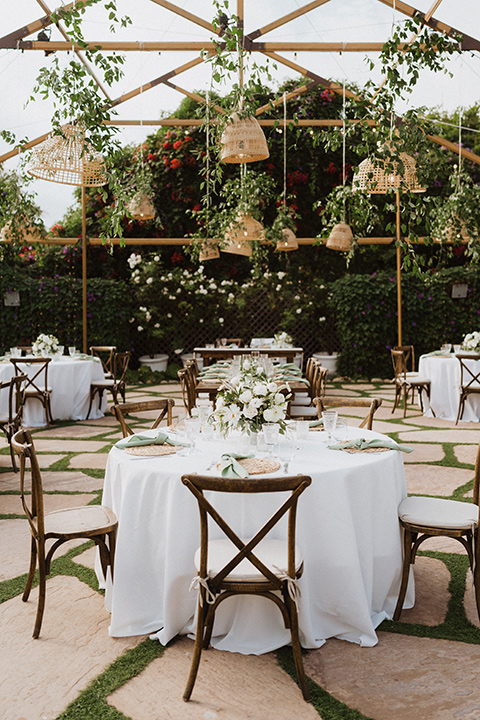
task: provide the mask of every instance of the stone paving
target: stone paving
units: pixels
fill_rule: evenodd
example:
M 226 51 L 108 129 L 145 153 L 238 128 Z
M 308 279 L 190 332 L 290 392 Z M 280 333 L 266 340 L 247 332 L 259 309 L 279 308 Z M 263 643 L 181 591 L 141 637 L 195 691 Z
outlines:
M 400 623 L 385 622 L 379 629 L 377 646 L 368 648 L 330 638 L 321 649 L 305 653 L 305 668 L 313 684 L 315 705 L 304 704 L 299 690 L 275 653 L 256 657 L 216 651 L 205 652 L 191 703 L 185 705 L 181 698 L 190 663 L 193 642 L 185 637 L 171 643 L 165 650 L 145 637 L 111 638 L 108 634 L 109 617 L 93 577 L 94 549 L 75 544 L 63 546 L 57 554 L 60 563 L 48 581 L 46 610 L 40 640 L 31 639 L 37 596 L 35 588 L 27 604 L 20 601 L 29 557 L 29 535 L 18 497 L 18 474 L 12 473 L 8 448 L 0 439 L 0 619 L 2 646 L 0 670 L 0 720 L 39 720 L 107 718 L 139 720 L 252 720 L 329 718 L 388 720 L 478 720 L 480 716 L 480 688 L 476 680 L 480 649 L 480 633 L 470 571 L 466 572 L 462 546 L 450 540 L 430 540 L 415 564 L 416 606 L 403 612 Z M 470 498 L 476 450 L 480 435 L 475 424 L 424 418 L 416 407 L 392 414 L 392 388 L 390 382 L 355 383 L 331 382 L 326 393 L 351 396 L 370 395 L 384 398 L 376 417 L 375 428 L 414 448 L 414 453 L 404 456 L 408 493 Z M 109 415 L 98 420 L 63 423 L 33 432 L 42 471 L 47 511 L 100 500 L 107 452 L 119 435 L 116 420 Z M 173 383 L 128 388 L 127 398 L 174 397 L 176 418 L 185 415 L 179 387 Z M 358 422 L 356 412 L 348 411 L 348 423 Z

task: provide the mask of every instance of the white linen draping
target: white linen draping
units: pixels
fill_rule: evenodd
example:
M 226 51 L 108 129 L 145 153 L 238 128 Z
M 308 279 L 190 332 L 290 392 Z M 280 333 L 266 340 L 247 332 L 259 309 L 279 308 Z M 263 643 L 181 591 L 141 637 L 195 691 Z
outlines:
M 88 411 L 90 387 L 92 382 L 103 380 L 104 375 L 101 363 L 98 359 L 92 360 L 74 359 L 65 356 L 52 359 L 48 367 L 48 384 L 52 388 L 51 401 L 52 415 L 55 420 L 76 420 L 85 419 Z M 40 427 L 45 425 L 45 414 L 42 404 L 37 400 L 29 400 L 25 406 L 23 414 L 23 426 L 28 427 Z M 14 376 L 15 372 L 14 366 L 9 362 L 0 362 L 0 381 L 8 381 Z M 102 407 L 98 409 L 98 398 L 96 398 L 90 414 L 91 419 L 102 417 L 106 408 L 108 400 L 105 395 L 102 401 Z M 29 365 L 27 357 L 25 363 L 19 366 L 22 371 L 31 377 L 38 371 L 38 365 Z M 8 412 L 7 399 L 7 394 L 2 393 L 2 405 L 0 412 Z M 42 388 L 42 381 L 36 380 L 37 384 Z
M 429 404 L 424 392 L 423 397 L 426 417 L 433 417 L 432 408 L 436 417 L 453 421 L 457 418 L 460 394 L 460 364 L 453 354 L 449 357 L 423 355 L 419 358 L 419 372 L 421 376 L 431 379 L 431 395 Z M 470 395 L 466 401 L 462 421 L 478 422 L 480 418 L 480 395 Z M 480 371 L 480 361 L 467 360 L 465 364 L 470 365 L 474 374 Z M 464 376 L 464 382 L 468 382 L 472 378 Z
M 290 474 L 303 473 L 311 476 L 313 481 L 299 500 L 297 540 L 305 561 L 304 575 L 300 580 L 299 617 L 301 643 L 306 648 L 320 647 L 328 637 L 337 637 L 371 647 L 377 643 L 375 629 L 382 620 L 392 617 L 399 589 L 402 558 L 401 536 L 397 515 L 398 503 L 407 496 L 402 454 L 396 451 L 352 454 L 327 449 L 324 434 L 311 432 L 308 439 L 299 442 L 300 449 L 289 470 Z M 107 582 L 106 606 L 111 613 L 110 635 L 115 636 L 155 634 L 164 645 L 178 634 L 195 633 L 196 593 L 188 590 L 195 572 L 193 558 L 199 543 L 199 521 L 196 501 L 180 480 L 182 473 L 205 472 L 212 458 L 235 446 L 235 440 L 201 442 L 198 452 L 187 456 L 172 455 L 153 458 L 138 458 L 114 447 L 109 454 L 102 502 L 112 508 L 119 519 L 114 586 Z M 217 648 L 244 653 L 260 654 L 288 644 L 290 632 L 284 628 L 281 615 L 271 602 L 259 597 L 243 597 L 226 601 L 217 610 L 212 643 Z M 273 496 L 242 496 L 224 495 L 220 504 L 241 536 L 250 537 L 277 502 Z M 350 428 L 350 436 L 379 436 L 367 431 Z M 413 585 L 411 581 L 406 606 L 413 604 Z M 220 537 L 212 526 L 211 539 Z

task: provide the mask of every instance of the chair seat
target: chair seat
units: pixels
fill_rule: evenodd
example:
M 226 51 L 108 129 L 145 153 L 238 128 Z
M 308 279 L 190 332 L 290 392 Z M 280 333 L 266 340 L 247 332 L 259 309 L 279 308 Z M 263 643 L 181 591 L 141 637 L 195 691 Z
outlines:
M 25 392 L 25 397 L 39 397 L 44 396 L 45 392 L 49 393 L 53 392 L 51 387 L 47 387 L 46 391 L 42 390 L 26 389 Z
M 64 510 L 54 511 L 45 515 L 45 534 L 62 535 L 74 534 L 77 538 L 80 533 L 91 534 L 108 530 L 118 522 L 115 514 L 110 508 L 101 505 L 99 506 L 86 506 L 76 507 Z
M 318 418 L 318 412 L 316 407 L 310 406 L 303 406 L 300 405 L 296 406 L 290 406 L 290 417 L 293 418 L 297 417 L 306 416 L 314 418 Z
M 287 543 L 281 540 L 264 539 L 253 549 L 253 554 L 266 565 L 273 574 L 280 578 L 286 573 L 287 563 Z M 216 575 L 239 550 L 227 539 L 209 541 L 208 546 L 208 564 L 207 572 L 210 577 Z M 260 581 L 265 582 L 265 576 L 245 557 L 224 580 L 231 582 L 255 582 Z M 296 575 L 304 562 L 300 549 L 296 546 L 295 550 L 296 568 Z M 200 565 L 200 547 L 194 555 L 195 566 L 198 573 Z M 246 543 L 247 539 L 242 541 Z
M 93 386 L 101 388 L 105 388 L 112 387 L 115 383 L 114 379 L 105 378 L 105 379 L 92 383 L 92 387 Z
M 439 498 L 421 497 L 408 497 L 399 505 L 398 514 L 401 521 L 411 524 L 434 528 L 463 529 L 467 530 L 478 524 L 479 512 L 478 506 L 473 504 Z
M 290 401 L 291 406 L 304 405 L 308 405 L 311 399 L 309 393 L 307 392 L 301 391 L 303 392 L 296 392 L 295 395 L 294 399 Z

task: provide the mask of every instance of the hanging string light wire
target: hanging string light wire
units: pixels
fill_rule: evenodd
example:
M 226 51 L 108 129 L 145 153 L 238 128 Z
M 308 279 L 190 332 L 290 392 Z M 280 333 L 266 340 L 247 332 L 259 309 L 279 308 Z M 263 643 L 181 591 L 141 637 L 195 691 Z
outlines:
M 287 109 L 286 94 L 284 91 L 283 96 L 283 171 L 283 209 L 285 214 L 287 214 Z M 298 248 L 298 241 L 293 231 L 287 227 L 282 228 L 282 239 L 277 241 L 276 249 L 284 251 L 297 250 Z

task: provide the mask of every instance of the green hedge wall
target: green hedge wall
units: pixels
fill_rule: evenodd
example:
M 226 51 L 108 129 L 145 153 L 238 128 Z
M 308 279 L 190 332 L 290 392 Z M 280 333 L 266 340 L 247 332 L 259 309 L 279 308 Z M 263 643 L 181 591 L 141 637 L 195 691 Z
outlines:
M 341 347 L 338 365 L 339 374 L 351 377 L 392 377 L 390 349 L 397 344 L 397 290 L 396 277 L 385 273 L 379 274 L 346 276 L 334 282 L 331 300 Z M 479 272 L 474 269 L 453 268 L 425 276 L 408 273 L 402 273 L 402 343 L 415 345 L 416 359 L 422 354 L 439 348 L 445 342 L 460 344 L 466 333 L 480 329 L 480 291 Z M 468 284 L 468 289 L 466 298 L 452 299 L 451 294 L 453 284 Z
M 4 351 L 13 346 L 27 344 L 31 344 L 40 333 L 54 334 L 62 345 L 82 347 L 82 284 L 81 280 L 65 276 L 31 278 L 24 272 L 3 274 L 0 279 L 0 350 Z M 130 349 L 129 330 L 129 320 L 132 314 L 132 303 L 128 286 L 124 281 L 94 278 L 87 281 L 87 321 L 89 345 L 112 344 L 123 350 Z M 5 306 L 3 299 L 6 291 L 17 291 L 20 295 L 20 306 Z

